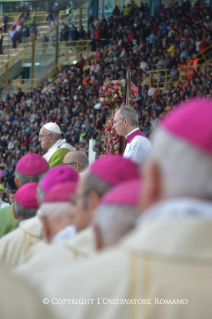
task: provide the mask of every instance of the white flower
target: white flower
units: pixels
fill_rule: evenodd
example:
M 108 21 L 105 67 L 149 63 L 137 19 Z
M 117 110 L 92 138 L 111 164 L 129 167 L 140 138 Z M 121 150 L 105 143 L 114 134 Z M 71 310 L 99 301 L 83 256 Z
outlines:
M 100 98 L 100 102 L 103 102 L 104 100 L 104 98 Z
M 114 97 L 115 99 L 117 96 L 117 94 L 115 94 Z

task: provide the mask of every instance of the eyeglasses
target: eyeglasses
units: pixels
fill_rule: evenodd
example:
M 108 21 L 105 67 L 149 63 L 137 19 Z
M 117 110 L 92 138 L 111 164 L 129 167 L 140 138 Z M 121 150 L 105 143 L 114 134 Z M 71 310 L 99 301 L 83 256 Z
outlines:
M 47 136 L 49 136 L 53 134 L 49 134 L 47 135 L 39 135 L 39 139 L 42 139 L 46 137 Z
M 73 165 L 78 164 L 76 162 L 68 163 L 64 163 L 63 161 L 63 165 Z

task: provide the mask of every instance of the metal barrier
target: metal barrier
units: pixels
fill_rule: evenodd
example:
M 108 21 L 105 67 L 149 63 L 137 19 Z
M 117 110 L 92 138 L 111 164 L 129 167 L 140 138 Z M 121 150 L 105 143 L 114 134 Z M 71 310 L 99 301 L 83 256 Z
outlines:
M 45 22 L 46 24 L 47 18 L 47 12 L 43 11 L 39 11 L 41 12 L 30 12 L 31 19 L 32 18 L 36 20 L 36 21 L 40 23 Z M 16 18 L 18 20 L 20 16 L 21 12 L 17 12 L 15 13 L 6 13 L 4 14 L 8 15 L 8 23 L 10 24 L 14 22 Z M 59 19 L 60 21 L 65 19 L 66 17 L 66 12 L 64 11 L 60 11 L 59 14 Z M 2 14 L 0 17 L 2 20 Z
M 35 79 L 36 78 L 45 78 L 47 75 L 49 70 L 60 63 L 64 56 L 68 62 L 68 55 L 73 54 L 77 59 L 79 52 L 88 53 L 90 40 L 86 41 L 87 40 L 80 41 L 76 46 L 76 41 L 60 42 L 60 34 L 59 25 L 56 25 L 34 42 L 26 46 L 22 45 L 16 49 L 16 53 L 13 49 L 2 61 L 3 64 L 0 68 L 0 75 L 1 79 L 0 84 L 0 95 L 3 96 L 8 91 L 8 87 L 11 80 L 20 76 L 27 68 L 30 69 L 28 77 Z M 89 2 L 88 2 L 78 9 L 73 11 L 71 16 L 65 18 L 63 21 L 68 24 L 73 24 L 79 28 L 82 24 L 84 27 L 88 27 L 89 6 Z
M 179 82 L 184 83 L 188 80 L 190 80 L 193 78 L 193 74 L 200 66 L 209 62 L 212 58 L 212 45 L 211 45 L 201 52 L 197 54 L 197 58 L 198 58 L 200 63 L 198 65 L 182 67 L 178 68 L 178 75 L 174 76 L 170 75 L 171 69 L 162 69 L 150 71 L 148 71 L 149 79 L 149 86 L 151 86 L 157 89 L 157 90 L 161 90 L 165 89 L 169 84 L 176 86 Z
M 9 88 L 9 92 L 11 93 L 15 92 L 19 87 L 24 92 L 30 92 L 34 91 L 34 87 L 35 89 L 40 83 L 41 85 L 42 80 L 40 79 L 35 79 L 31 78 L 29 79 L 19 79 L 11 80 L 10 83 Z
M 79 57 L 79 54 L 81 54 L 86 58 L 88 58 L 88 56 L 91 51 L 91 47 L 90 45 L 92 41 L 90 40 L 83 40 L 81 41 L 76 41 L 60 42 L 59 45 L 59 55 L 65 56 L 64 57 L 61 61 L 52 68 L 50 69 L 48 73 L 48 77 L 52 79 L 54 81 L 56 78 L 56 76 L 60 69 L 62 65 L 64 65 L 71 62 L 70 59 L 72 60 L 76 60 L 77 61 Z
M 66 16 L 66 12 L 64 11 L 60 11 L 59 14 L 59 21 L 61 22 L 66 19 L 68 18 L 71 22 L 71 23 L 75 24 L 79 22 L 80 26 L 82 23 L 82 21 L 87 19 L 87 11 L 88 10 L 84 9 L 88 4 L 88 2 L 87 1 L 84 5 L 77 9 L 72 11 L 71 15 L 68 17 Z M 47 12 L 43 12 L 30 12 L 30 16 L 39 24 L 45 23 L 46 24 L 48 20 L 47 19 Z M 8 24 L 12 24 L 15 20 L 16 18 L 18 21 L 20 14 L 19 12 L 16 13 L 6 13 L 8 16 Z M 1 14 L 0 17 L 1 20 L 3 18 Z

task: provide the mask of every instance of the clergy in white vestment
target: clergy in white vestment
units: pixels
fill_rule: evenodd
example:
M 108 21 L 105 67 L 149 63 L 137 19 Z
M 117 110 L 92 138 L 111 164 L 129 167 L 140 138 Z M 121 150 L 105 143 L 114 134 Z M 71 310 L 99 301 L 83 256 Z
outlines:
M 23 156 L 18 162 L 16 166 L 15 173 L 15 182 L 17 187 L 20 188 L 21 186 L 31 182 L 39 182 L 46 172 L 48 171 L 49 167 L 48 163 L 39 155 L 35 153 L 30 153 Z M 11 231 L 18 227 L 18 221 L 14 218 L 13 211 L 13 207 L 11 204 L 10 206 L 1 210 L 0 219 L 0 238 Z
M 210 319 L 212 315 L 211 303 L 212 287 L 212 153 L 212 104 L 211 100 L 201 99 L 188 101 L 169 113 L 161 123 L 152 138 L 153 150 L 142 171 L 143 184 L 142 188 L 140 209 L 142 213 L 137 222 L 137 228 L 116 247 L 103 252 L 91 260 L 82 262 L 70 268 L 68 265 L 54 274 L 54 279 L 47 284 L 44 295 L 48 297 L 58 296 L 71 299 L 91 300 L 94 302 L 79 304 L 57 305 L 57 310 L 66 318 L 70 318 L 70 313 L 73 318 L 82 319 L 88 318 L 97 319 L 130 319 L 134 318 L 139 319 L 177 319 L 181 318 L 192 319 Z
M 47 151 L 44 155 L 43 157 L 48 163 L 50 167 L 53 167 L 57 165 L 62 165 L 65 155 L 69 152 L 75 150 L 75 148 L 68 143 L 66 143 L 66 139 L 62 139 L 62 132 L 60 128 L 56 123 L 51 122 L 42 126 L 39 133 L 39 140 L 41 144 L 41 148 Z
M 124 136 L 127 140 L 127 144 L 123 156 L 126 158 L 130 158 L 134 162 L 138 164 L 143 164 L 149 153 L 151 152 L 152 148 L 151 144 L 147 137 L 141 132 L 138 126 L 138 118 L 136 112 L 133 108 L 126 106 L 122 106 L 124 107 L 119 108 L 114 117 L 113 127 L 120 136 Z
M 70 199 L 75 192 L 76 188 L 76 181 L 74 182 L 68 182 L 59 184 L 50 189 L 50 190 L 44 197 L 43 202 L 40 208 L 40 212 L 39 216 L 43 225 L 44 233 L 44 237 L 47 243 L 55 244 L 61 240 L 59 239 L 71 239 L 75 236 L 76 232 L 76 228 L 74 224 L 75 218 L 75 208 Z
M 8 269 L 12 269 L 22 262 L 31 247 L 36 246 L 39 242 L 42 248 L 46 246 L 45 242 L 43 242 L 43 225 L 39 217 L 39 210 L 37 210 L 37 214 L 25 223 L 21 223 L 17 229 L 13 231 L 13 236 L 15 240 L 12 245 L 6 245 L 5 250 L 1 249 L 0 258 L 4 258 L 4 264 L 6 264 Z M 70 167 L 60 166 L 56 166 L 48 171 L 39 183 L 37 188 L 36 199 L 41 204 L 44 196 L 51 188 L 60 183 L 67 182 L 77 182 L 79 177 L 76 171 Z M 7 235 L 0 240 L 0 247 L 8 242 Z M 42 162 L 44 161 L 46 166 L 49 166 L 41 156 Z M 37 248 L 40 249 L 40 246 Z M 5 251 L 7 252 L 5 255 Z
M 27 250 L 27 247 L 34 244 L 41 239 L 35 236 L 29 239 L 33 242 L 28 241 L 25 235 L 24 226 L 26 223 L 30 222 L 30 219 L 35 216 L 38 208 L 38 205 L 36 197 L 37 193 L 37 183 L 28 183 L 19 188 L 15 195 L 15 200 L 13 209 L 15 218 L 19 221 L 19 227 L 3 237 L 0 241 L 0 262 L 3 266 L 9 270 L 13 268 L 17 264 L 21 257 L 25 255 Z
M 139 211 L 138 207 L 139 201 L 139 197 L 141 193 L 142 182 L 140 178 L 129 180 L 118 185 L 105 194 L 101 199 L 100 204 L 97 209 L 92 221 L 92 225 L 95 235 L 96 246 L 98 250 L 114 245 L 123 237 L 128 233 L 135 227 L 136 221 L 139 215 Z
M 118 185 L 139 178 L 139 170 L 138 166 L 130 160 L 126 159 L 121 156 L 108 156 L 103 158 L 102 158 L 93 163 L 80 179 L 77 186 L 76 194 L 72 196 L 71 200 L 73 204 L 76 204 L 76 222 L 75 222 L 78 233 L 73 239 L 65 240 L 53 246 L 51 245 L 46 249 L 44 250 L 38 245 L 30 250 L 23 263 L 16 271 L 17 273 L 22 274 L 31 282 L 36 286 L 47 281 L 52 278 L 57 270 L 67 264 L 71 265 L 85 259 L 92 258 L 96 253 L 97 244 L 96 246 L 95 235 L 91 223 L 92 218 L 95 214 L 96 209 L 100 203 L 101 197 Z M 56 238 L 58 241 L 66 238 L 63 238 L 63 230 Z M 97 222 L 98 229 L 102 227 L 99 222 Z M 137 195 L 135 190 L 132 199 Z M 42 269 L 42 271 L 33 271 L 36 269 Z M 122 234 L 125 231 L 123 226 Z M 135 216 L 136 212 L 132 215 Z

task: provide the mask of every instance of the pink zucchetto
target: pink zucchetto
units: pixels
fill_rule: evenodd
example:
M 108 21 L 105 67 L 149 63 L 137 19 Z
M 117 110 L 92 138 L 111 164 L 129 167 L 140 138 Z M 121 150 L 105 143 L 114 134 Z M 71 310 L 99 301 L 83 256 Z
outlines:
M 118 185 L 109 191 L 103 196 L 101 200 L 101 204 L 111 205 L 130 206 L 137 206 L 139 201 L 139 197 L 142 185 L 142 181 L 139 178 L 124 182 Z
M 66 202 L 71 202 L 71 195 L 75 194 L 77 182 L 65 182 L 67 183 L 62 183 L 55 186 L 46 194 L 44 198 L 43 203 Z
M 41 189 L 46 193 L 50 191 L 50 189 L 59 184 L 69 182 L 77 182 L 77 181 L 79 177 L 78 173 L 73 169 L 67 166 L 55 166 L 48 171 L 41 182 Z
M 212 153 L 212 100 L 207 100 L 204 98 L 200 98 L 196 99 L 192 99 L 185 103 L 181 106 L 177 107 L 174 111 L 172 111 L 165 117 L 160 126 L 171 134 L 181 139 L 186 141 L 193 146 L 209 153 Z
M 37 201 L 37 189 L 38 183 L 36 183 L 32 182 L 24 185 L 18 189 L 15 195 L 15 199 L 17 203 L 24 207 L 29 208 L 37 208 L 39 207 Z
M 137 164 L 133 163 L 130 159 L 124 158 L 121 156 L 106 156 L 104 157 L 99 159 L 93 163 L 90 167 L 90 171 L 101 179 L 109 184 L 114 186 L 119 184 L 125 181 L 137 178 L 139 178 L 140 174 L 139 173 L 139 168 Z
M 16 166 L 16 171 L 24 175 L 35 175 L 43 173 L 49 169 L 49 166 L 46 160 L 41 156 L 35 153 L 30 153 L 25 155 L 18 161 L 18 162 Z

